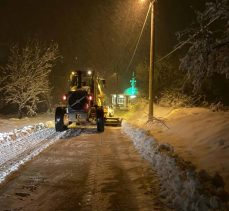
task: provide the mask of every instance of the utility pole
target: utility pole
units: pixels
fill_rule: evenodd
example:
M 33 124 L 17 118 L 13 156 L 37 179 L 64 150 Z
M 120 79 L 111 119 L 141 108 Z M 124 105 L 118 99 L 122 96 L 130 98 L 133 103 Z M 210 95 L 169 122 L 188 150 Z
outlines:
M 151 0 L 151 28 L 150 45 L 150 61 L 149 78 L 149 108 L 148 119 L 149 121 L 153 119 L 154 113 L 153 102 L 154 92 L 153 94 L 154 72 L 154 44 L 155 38 L 154 31 L 155 25 L 154 20 L 154 16 L 155 0 Z

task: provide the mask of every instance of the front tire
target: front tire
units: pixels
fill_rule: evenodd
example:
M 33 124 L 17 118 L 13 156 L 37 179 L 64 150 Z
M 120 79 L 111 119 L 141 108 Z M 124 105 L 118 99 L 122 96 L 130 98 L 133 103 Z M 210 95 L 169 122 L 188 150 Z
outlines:
M 102 108 L 98 108 L 96 113 L 97 115 L 96 121 L 97 123 L 97 132 L 104 132 L 105 119 L 104 118 L 104 112 Z
M 55 116 L 55 128 L 57 132 L 61 132 L 67 130 L 67 126 L 64 125 L 64 116 L 66 112 L 65 108 L 61 107 L 57 107 L 56 109 Z

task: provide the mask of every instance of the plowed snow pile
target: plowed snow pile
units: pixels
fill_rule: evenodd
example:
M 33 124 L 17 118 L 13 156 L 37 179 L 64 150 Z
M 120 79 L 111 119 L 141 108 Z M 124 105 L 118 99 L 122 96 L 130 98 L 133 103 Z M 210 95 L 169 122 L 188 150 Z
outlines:
M 15 129 L 10 132 L 0 133 L 0 183 L 12 172 L 18 169 L 20 165 L 24 164 L 27 161 L 31 159 L 53 143 L 59 140 L 64 133 L 56 133 L 54 129 L 48 128 L 42 123 L 34 125 L 26 126 L 20 129 Z
M 47 123 L 52 121 L 54 119 L 54 115 L 50 113 L 43 113 L 45 114 L 40 114 L 34 117 L 25 117 L 20 119 L 15 117 L 14 115 L 0 115 L 0 133 L 5 132 L 10 132 L 15 129 L 21 128 L 30 125 L 34 125 L 38 124 L 42 122 L 46 124 L 47 126 Z
M 178 157 L 174 152 L 173 147 L 167 144 L 160 144 L 156 141 L 142 129 L 135 128 L 124 122 L 123 127 L 123 131 L 132 139 L 135 146 L 138 149 L 145 159 L 147 159 L 157 171 L 161 182 L 161 193 L 165 200 L 166 204 L 169 204 L 172 209 L 189 211 L 194 210 L 198 210 L 202 211 L 207 210 L 228 210 L 228 206 L 226 201 L 222 194 L 225 194 L 219 184 L 215 185 L 213 180 L 209 179 L 208 181 L 201 181 L 202 177 L 196 172 L 194 167 L 189 163 Z
M 229 111 L 222 111 L 214 112 L 211 110 L 204 108 L 172 108 L 156 106 L 154 108 L 154 116 L 164 121 L 154 121 L 147 124 L 148 116 L 147 117 L 148 107 L 147 101 L 143 100 L 135 104 L 130 112 L 124 115 L 124 119 L 135 128 L 140 128 L 144 130 L 139 133 L 146 133 L 148 137 L 142 139 L 138 134 L 134 132 L 134 136 L 131 135 L 137 148 L 144 152 L 144 156 L 150 158 L 158 156 L 154 148 L 165 144 L 165 148 L 172 149 L 173 152 L 166 153 L 173 157 L 172 161 L 164 157 L 165 161 L 165 166 L 169 167 L 171 165 L 174 169 L 167 169 L 166 171 L 175 173 L 171 177 L 167 177 L 168 183 L 168 187 L 176 183 L 178 184 L 185 175 L 179 173 L 174 166 L 174 160 L 178 157 L 185 163 L 184 168 L 193 169 L 201 184 L 203 184 L 210 194 L 217 195 L 224 201 L 228 201 L 229 197 L 229 115 Z M 199 202 L 195 204 L 192 198 L 196 196 L 196 190 L 194 187 L 198 186 L 195 180 L 189 180 L 191 176 L 187 176 L 185 172 L 187 180 L 185 186 L 190 186 L 189 190 L 191 194 L 191 198 L 189 202 L 184 201 L 185 206 L 192 206 L 193 209 Z M 210 197 L 207 204 L 213 203 L 215 198 Z M 175 188 L 175 192 L 179 192 L 180 188 L 184 188 L 183 185 Z M 163 171 L 164 165 L 160 161 L 161 165 L 159 171 Z M 178 200 L 181 200 L 182 197 L 178 196 L 173 203 Z M 150 136 L 152 143 L 148 141 Z M 166 173 L 160 176 L 164 178 Z M 176 173 L 178 177 L 173 177 Z M 158 165 L 157 160 L 155 164 L 156 166 Z M 190 165 L 186 166 L 188 162 Z M 155 141 L 157 144 L 154 146 Z

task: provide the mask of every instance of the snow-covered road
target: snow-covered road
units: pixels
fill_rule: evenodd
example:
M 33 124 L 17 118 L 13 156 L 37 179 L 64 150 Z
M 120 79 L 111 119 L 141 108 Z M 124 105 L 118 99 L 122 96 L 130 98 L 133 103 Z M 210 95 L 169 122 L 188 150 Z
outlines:
M 26 164 L 26 168 L 19 169 L 18 173 L 1 185 L 0 192 L 0 210 L 67 210 L 146 210 L 159 210 L 163 211 L 167 210 L 159 194 L 160 186 L 157 175 L 148 162 L 142 159 L 133 146 L 132 142 L 126 135 L 122 134 L 120 128 L 116 127 L 107 127 L 104 133 L 97 133 L 96 128 L 69 129 L 65 133 L 61 133 L 62 139 L 45 150 L 36 157 Z M 52 139 L 52 134 L 46 139 Z
M 0 133 L 0 183 L 5 180 L 6 177 L 12 172 L 18 169 L 20 165 L 21 165 L 28 161 L 38 154 L 46 148 L 55 142 L 59 140 L 64 133 L 57 133 L 54 129 L 46 128 L 44 124 L 39 124 L 32 126 L 27 126 L 20 129 L 17 129 L 11 132 L 7 133 Z
M 164 203 L 171 208 L 179 208 L 179 210 L 213 210 L 218 209 L 223 210 L 227 210 L 227 205 L 223 202 L 219 196 L 217 187 L 213 187 L 211 183 L 201 182 L 199 176 L 194 168 L 176 155 L 172 147 L 167 144 L 159 144 L 154 138 L 150 136 L 142 129 L 132 127 L 132 126 L 124 122 L 122 129 L 125 134 L 119 135 L 116 134 L 111 143 L 116 142 L 120 142 L 121 137 L 129 136 L 135 147 L 145 159 L 151 163 L 153 169 L 156 171 L 160 178 L 161 187 L 160 192 L 164 199 Z M 70 137 L 75 137 L 82 133 L 80 140 L 83 141 L 86 134 L 92 134 L 97 133 L 93 130 L 68 130 L 61 133 L 55 132 L 55 129 L 51 128 L 47 128 L 44 124 L 40 123 L 32 126 L 32 125 L 17 129 L 7 133 L 0 133 L 0 183 L 3 182 L 10 173 L 15 171 L 22 165 L 37 155 L 49 146 L 57 142 L 63 138 L 66 140 Z M 212 186 L 212 191 L 210 192 L 205 188 L 206 184 Z M 90 139 L 90 143 L 94 143 L 94 136 L 98 138 L 99 136 L 96 134 Z M 87 146 L 88 142 L 78 142 L 86 146 Z M 117 146 L 122 147 L 122 141 Z M 100 165 L 104 168 L 103 161 Z M 115 154 L 120 153 L 119 151 L 115 151 Z M 110 149 L 114 150 L 115 146 Z M 107 130 L 111 132 L 112 130 Z M 108 159 L 113 159 L 112 157 Z

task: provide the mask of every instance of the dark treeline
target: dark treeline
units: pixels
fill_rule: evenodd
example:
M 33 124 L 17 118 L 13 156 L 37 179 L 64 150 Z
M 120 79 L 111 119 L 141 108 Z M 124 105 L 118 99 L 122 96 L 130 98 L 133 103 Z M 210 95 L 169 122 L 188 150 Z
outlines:
M 30 39 L 34 39 L 49 43 L 53 42 L 58 43 L 61 56 L 50 74 L 53 99 L 57 102 L 68 86 L 68 75 L 72 68 L 90 68 L 96 70 L 107 79 L 107 88 L 109 93 L 116 91 L 114 73 L 119 73 L 119 90 L 122 91 L 129 86 L 129 81 L 133 71 L 135 71 L 138 79 L 137 84 L 143 95 L 147 96 L 149 52 L 149 41 L 150 25 L 148 20 L 133 62 L 127 71 L 127 68 L 143 23 L 148 7 L 148 2 L 142 3 L 138 0 L 109 0 L 105 1 L 99 0 L 90 1 L 86 0 L 20 0 L 1 0 L 0 5 L 0 60 L 1 66 L 7 63 L 10 48 L 11 44 L 19 43 L 22 47 Z M 193 39 L 189 44 L 155 66 L 155 96 L 160 97 L 165 90 L 175 90 L 193 96 L 204 96 L 201 98 L 212 102 L 223 101 L 224 104 L 228 104 L 228 80 L 222 72 L 212 71 L 210 75 L 204 71 L 204 80 L 200 80 L 201 86 L 197 85 L 199 80 L 194 77 L 196 68 L 191 65 L 197 59 L 192 60 L 190 48 L 201 40 L 212 49 L 219 49 L 210 54 L 208 60 L 213 60 L 227 54 L 228 46 L 224 35 L 218 31 L 225 31 L 225 21 L 227 17 L 223 19 L 217 19 L 216 23 Z M 160 58 L 168 53 L 178 44 L 193 35 L 193 31 L 199 30 L 202 25 L 210 18 L 219 13 L 215 10 L 208 15 L 204 14 L 209 6 L 205 0 L 196 0 L 178 1 L 163 0 L 156 3 L 156 23 L 155 27 L 156 33 L 155 45 L 156 59 Z M 213 31 L 212 39 L 203 39 L 209 36 L 208 30 Z M 202 44 L 202 48 L 196 49 L 200 52 L 206 48 Z M 175 32 L 181 32 L 178 40 Z M 223 4 L 228 5 L 227 1 L 220 0 Z M 224 57 L 224 61 L 228 63 L 228 57 Z M 210 69 L 218 70 L 215 66 Z M 220 9 L 220 16 L 224 11 Z M 218 40 L 222 42 L 217 44 Z M 216 52 L 220 52 L 219 56 Z

